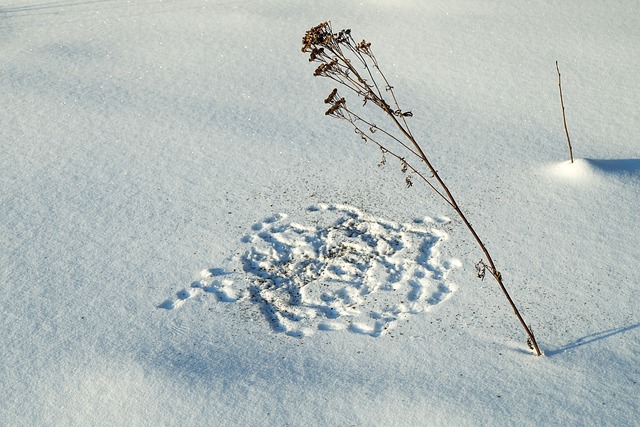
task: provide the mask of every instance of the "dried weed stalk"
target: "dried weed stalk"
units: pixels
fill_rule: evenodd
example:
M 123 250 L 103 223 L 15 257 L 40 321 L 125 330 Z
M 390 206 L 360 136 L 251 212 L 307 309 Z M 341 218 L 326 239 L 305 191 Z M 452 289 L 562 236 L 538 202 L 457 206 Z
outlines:
M 565 109 L 563 100 L 563 96 L 561 82 L 561 75 L 559 70 L 558 61 L 555 63 L 558 76 L 558 81 L 560 100 L 561 104 L 563 121 L 565 133 L 567 139 L 569 151 L 570 159 L 571 164 L 574 162 L 571 142 L 568 131 L 565 113 Z
M 337 89 L 333 89 L 324 102 L 329 105 L 326 115 L 346 121 L 351 125 L 360 138 L 375 145 L 381 150 L 382 156 L 379 166 L 386 164 L 388 156 L 399 161 L 407 187 L 411 187 L 416 179 L 424 182 L 453 209 L 471 233 L 484 254 L 485 259 L 480 261 L 476 266 L 479 278 L 484 278 L 487 272 L 495 279 L 528 336 L 527 343 L 538 357 L 541 353 L 531 329 L 526 324 L 504 285 L 502 277 L 485 245 L 476 232 L 451 193 L 411 132 L 407 119 L 412 117 L 412 113 L 401 108 L 391 85 L 382 71 L 369 43 L 365 40 L 358 42 L 354 39 L 349 29 L 334 32 L 329 22 L 324 22 L 308 30 L 302 40 L 302 52 L 310 54 L 309 61 L 319 64 L 313 75 L 331 79 L 349 92 L 354 92 L 364 105 L 373 105 L 382 111 L 390 119 L 392 131 L 379 126 L 362 116 L 351 107 Z

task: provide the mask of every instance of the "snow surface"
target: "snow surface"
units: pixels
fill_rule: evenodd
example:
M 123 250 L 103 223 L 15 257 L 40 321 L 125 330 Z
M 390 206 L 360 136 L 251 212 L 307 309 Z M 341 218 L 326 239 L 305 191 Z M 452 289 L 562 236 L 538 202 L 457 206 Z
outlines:
M 2 287 L 0 425 L 640 425 L 640 288 L 638 210 L 640 203 L 640 54 L 640 8 L 635 1 L 352 2 L 156 0 L 120 1 L 14 1 L 0 6 L 0 283 Z M 412 129 L 488 245 L 522 314 L 531 325 L 546 356 L 535 358 L 526 347 L 524 334 L 493 281 L 476 279 L 474 265 L 482 255 L 452 211 L 421 185 L 406 189 L 397 164 L 378 168 L 379 154 L 339 122 L 325 117 L 323 101 L 333 84 L 312 77 L 313 67 L 300 52 L 300 38 L 309 27 L 327 19 L 370 41 L 404 108 L 413 112 Z M 554 61 L 558 60 L 576 163 L 568 164 Z M 310 293 L 295 293 L 301 282 Z

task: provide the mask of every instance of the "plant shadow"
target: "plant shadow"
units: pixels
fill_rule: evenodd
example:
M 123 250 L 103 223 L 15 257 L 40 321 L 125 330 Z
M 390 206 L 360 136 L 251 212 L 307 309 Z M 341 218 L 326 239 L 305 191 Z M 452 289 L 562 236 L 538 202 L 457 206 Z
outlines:
M 595 333 L 582 337 L 554 350 L 549 350 L 545 351 L 545 356 L 549 357 L 553 357 L 573 349 L 598 341 L 609 338 L 616 335 L 629 332 L 640 327 L 640 322 L 632 325 L 615 328 Z
M 634 175 L 640 178 L 640 159 L 628 158 L 630 159 L 585 159 L 592 167 L 606 173 L 629 175 Z

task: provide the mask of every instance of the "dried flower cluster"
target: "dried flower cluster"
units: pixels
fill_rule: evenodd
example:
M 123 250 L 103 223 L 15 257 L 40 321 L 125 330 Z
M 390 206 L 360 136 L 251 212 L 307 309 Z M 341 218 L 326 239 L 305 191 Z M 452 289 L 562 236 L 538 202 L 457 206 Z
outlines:
M 410 135 L 409 126 L 404 119 L 414 114 L 402 111 L 397 104 L 393 89 L 380 69 L 371 48 L 371 44 L 365 40 L 356 43 L 351 34 L 351 30 L 347 29 L 334 33 L 329 22 L 325 22 L 308 30 L 302 40 L 302 51 L 309 54 L 309 61 L 320 63 L 314 72 L 314 76 L 327 77 L 360 96 L 364 107 L 370 102 L 392 117 L 402 118 L 398 124 Z M 378 165 L 386 165 L 386 153 L 400 160 L 402 174 L 405 174 L 405 183 L 407 187 L 413 186 L 413 176 L 419 173 L 405 159 L 405 155 L 421 156 L 410 145 L 365 119 L 355 111 L 347 106 L 346 99 L 339 94 L 337 89 L 333 89 L 324 102 L 330 105 L 325 115 L 345 120 L 353 126 L 357 134 L 365 141 L 374 142 L 382 152 L 382 159 Z M 379 136 L 394 140 L 403 148 L 404 154 L 389 151 L 384 145 L 385 141 Z M 395 108 L 384 98 L 383 94 L 390 96 Z M 372 135 L 381 130 L 380 135 Z M 385 84 L 378 84 L 379 80 Z M 384 92 L 379 88 L 384 87 Z
M 486 271 L 494 277 L 528 336 L 528 340 L 537 355 L 542 354 L 529 327 L 527 326 L 503 284 L 502 275 L 497 269 L 489 252 L 440 176 L 413 135 L 406 120 L 414 115 L 409 111 L 403 111 L 400 107 L 393 88 L 383 73 L 371 48 L 371 44 L 365 40 L 356 43 L 349 28 L 334 33 L 330 22 L 324 22 L 308 30 L 302 39 L 302 53 L 309 53 L 309 62 L 319 63 L 313 76 L 329 78 L 350 92 L 355 93 L 362 103 L 362 107 L 371 106 L 378 107 L 391 122 L 391 130 L 378 126 L 349 106 L 345 98 L 339 94 L 338 89 L 333 89 L 324 102 L 329 105 L 325 115 L 347 121 L 362 140 L 375 144 L 381 150 L 382 158 L 378 166 L 386 165 L 388 155 L 398 160 L 405 178 L 406 187 L 412 187 L 414 179 L 420 179 L 454 210 L 471 233 L 483 252 L 486 262 L 482 259 L 476 267 L 479 277 L 484 278 Z
M 329 22 L 325 22 L 308 30 L 302 40 L 302 52 L 310 54 L 309 61 L 319 63 L 313 76 L 327 77 L 355 92 L 357 95 L 361 96 L 365 104 L 370 101 L 392 115 L 408 117 L 412 116 L 411 112 L 403 112 L 398 108 L 393 109 L 386 101 L 372 72 L 371 68 L 375 69 L 384 82 L 385 91 L 392 91 L 392 87 L 388 83 L 378 66 L 377 61 L 371 49 L 371 44 L 364 40 L 356 43 L 351 34 L 351 30 L 347 29 L 334 33 Z M 367 60 L 371 61 L 372 67 L 368 64 Z M 360 64 L 363 69 L 356 69 Z

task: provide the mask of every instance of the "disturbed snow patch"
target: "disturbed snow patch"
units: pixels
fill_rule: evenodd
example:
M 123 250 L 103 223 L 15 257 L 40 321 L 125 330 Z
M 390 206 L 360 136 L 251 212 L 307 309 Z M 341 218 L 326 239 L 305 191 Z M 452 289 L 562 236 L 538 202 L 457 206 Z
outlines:
M 455 286 L 445 280 L 449 271 L 460 264 L 457 259 L 441 260 L 440 246 L 449 236 L 437 226 L 449 220 L 421 219 L 406 225 L 373 217 L 349 206 L 321 204 L 310 207 L 307 212 L 316 225 L 304 225 L 291 222 L 285 214 L 278 214 L 252 225 L 252 233 L 242 238 L 248 249 L 232 259 L 227 267 L 208 269 L 201 272 L 202 279 L 178 293 L 176 298 L 165 301 L 159 308 L 172 309 L 201 292 L 214 293 L 220 301 L 256 305 L 274 330 L 294 336 L 305 336 L 317 330 L 347 330 L 376 337 L 384 334 L 400 320 L 440 303 L 451 296 Z

